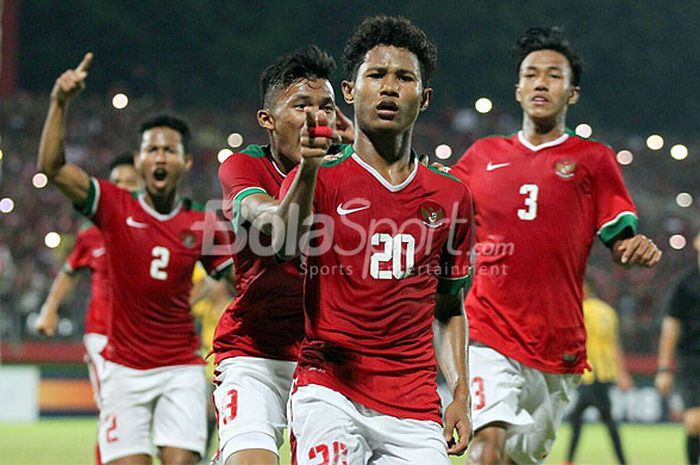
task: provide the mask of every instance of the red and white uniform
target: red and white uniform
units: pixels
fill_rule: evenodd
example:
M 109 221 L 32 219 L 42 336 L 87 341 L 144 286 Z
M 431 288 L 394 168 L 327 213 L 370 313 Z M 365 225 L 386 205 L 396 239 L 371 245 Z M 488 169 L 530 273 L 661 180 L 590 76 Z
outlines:
M 217 365 L 214 398 L 219 415 L 219 457 L 221 464 L 235 452 L 248 449 L 264 449 L 276 453 L 283 442 L 283 431 L 287 424 L 286 407 L 304 328 L 302 291 L 303 277 L 298 261 L 282 262 L 275 257 L 270 246 L 270 237 L 242 219 L 240 210 L 243 199 L 251 194 L 263 194 L 277 198 L 285 175 L 276 165 L 267 146 L 252 145 L 226 159 L 219 168 L 219 178 L 223 193 L 224 216 L 233 222 L 236 235 L 233 256 L 236 267 L 237 296 L 218 321 L 213 344 Z
M 636 232 L 636 212 L 615 159 L 615 154 L 607 145 L 565 134 L 557 140 L 534 147 L 520 134 L 509 137 L 490 137 L 477 141 L 452 169 L 452 174 L 466 183 L 472 191 L 475 207 L 477 264 L 474 282 L 466 302 L 471 338 L 531 367 L 550 373 L 582 373 L 586 365 L 585 332 L 582 310 L 582 283 L 589 252 L 596 232 L 606 243 L 626 227 Z
M 316 441 L 330 440 L 343 432 L 327 431 L 327 437 L 317 432 L 317 426 L 324 421 L 323 407 L 313 415 L 306 414 L 315 407 L 304 399 L 305 387 L 323 387 L 342 395 L 356 408 L 371 409 L 374 413 L 433 424 L 441 422 L 439 398 L 436 389 L 436 366 L 432 330 L 436 292 L 455 294 L 465 285 L 469 270 L 470 195 L 467 188 L 455 179 L 414 162 L 413 170 L 404 182 L 393 186 L 348 147 L 338 159 L 324 164 L 319 171 L 313 205 L 318 227 L 314 231 L 315 239 L 306 253 L 305 300 L 306 328 L 294 382 L 299 396 L 292 392 L 292 431 L 298 441 L 297 456 L 299 463 L 313 463 L 313 448 L 332 444 L 313 445 Z M 344 442 L 351 452 L 350 464 L 363 455 L 352 456 L 355 445 Z M 284 194 L 294 178 L 294 172 L 288 176 L 282 189 Z M 318 395 L 319 403 L 333 402 Z M 357 426 L 362 421 L 350 418 Z

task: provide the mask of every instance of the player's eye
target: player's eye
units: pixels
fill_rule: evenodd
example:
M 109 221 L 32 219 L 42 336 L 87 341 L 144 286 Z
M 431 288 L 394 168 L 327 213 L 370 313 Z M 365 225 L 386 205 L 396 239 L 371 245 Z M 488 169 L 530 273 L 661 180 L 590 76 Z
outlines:
M 324 105 L 323 108 L 324 111 L 327 112 L 332 113 L 330 112 L 335 112 L 335 108 L 334 106 L 329 104 L 330 105 Z
M 408 75 L 401 75 L 397 78 L 400 80 L 406 82 L 413 82 L 414 80 L 414 78 L 412 76 Z
M 378 72 L 374 72 L 367 75 L 367 76 L 372 79 L 380 79 L 385 75 L 382 73 Z

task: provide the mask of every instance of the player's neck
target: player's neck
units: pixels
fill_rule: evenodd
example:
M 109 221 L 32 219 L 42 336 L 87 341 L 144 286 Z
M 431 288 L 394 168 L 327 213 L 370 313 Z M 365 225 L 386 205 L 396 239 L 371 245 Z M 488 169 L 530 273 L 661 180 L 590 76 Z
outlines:
M 179 202 L 180 198 L 176 188 L 167 194 L 162 196 L 153 196 L 147 189 L 144 193 L 144 199 L 147 204 L 160 214 L 167 214 L 171 212 Z
M 556 140 L 564 134 L 566 128 L 565 123 L 565 115 L 557 115 L 554 119 L 540 120 L 531 119 L 527 114 L 524 114 L 523 119 L 522 131 L 523 135 L 532 145 L 536 146 Z
M 412 128 L 400 135 L 393 136 L 377 135 L 369 135 L 360 130 L 352 148 L 361 159 L 382 175 L 390 184 L 395 185 L 402 183 L 410 175 L 413 165 L 411 148 Z
M 271 142 L 270 147 L 270 152 L 272 159 L 272 161 L 277 167 L 280 170 L 285 174 L 288 174 L 297 164 L 279 152 L 275 146 Z

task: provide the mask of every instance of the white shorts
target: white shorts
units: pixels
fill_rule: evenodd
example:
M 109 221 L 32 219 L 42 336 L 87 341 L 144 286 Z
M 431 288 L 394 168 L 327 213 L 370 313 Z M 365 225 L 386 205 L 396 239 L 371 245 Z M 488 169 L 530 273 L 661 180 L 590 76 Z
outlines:
M 206 413 L 207 387 L 203 365 L 178 365 L 145 370 L 132 369 L 106 360 L 103 368 L 101 390 L 102 405 L 99 428 L 99 445 L 102 461 L 107 463 L 118 458 L 139 454 L 152 455 L 152 446 L 171 447 L 193 451 L 203 456 L 205 452 L 207 436 Z M 151 442 L 151 429 L 154 433 Z
M 107 344 L 108 340 L 106 335 L 95 333 L 87 333 L 83 335 L 83 340 L 86 351 L 85 362 L 87 363 L 89 375 L 93 391 L 93 396 L 98 409 L 101 409 L 100 389 L 103 369 L 105 361 L 101 354 L 102 351 Z
M 276 454 L 284 439 L 283 433 L 287 425 L 286 409 L 296 362 L 275 360 L 253 357 L 238 356 L 223 360 L 216 369 L 214 400 L 217 412 L 219 436 L 219 448 L 218 459 L 222 464 L 233 454 L 242 450 L 255 449 L 268 450 Z
M 545 373 L 522 364 L 489 347 L 470 345 L 469 350 L 469 361 L 471 382 L 472 416 L 474 432 L 493 422 L 508 423 L 506 446 L 507 455 L 517 464 L 531 464 L 542 463 L 550 451 L 564 414 L 582 377 L 577 374 L 566 375 Z
M 298 388 L 290 397 L 290 411 L 291 434 L 296 444 L 294 462 L 298 465 L 450 465 L 447 454 L 447 445 L 444 439 L 442 426 L 435 422 L 400 418 L 382 414 L 350 400 L 338 392 L 319 385 L 307 385 Z

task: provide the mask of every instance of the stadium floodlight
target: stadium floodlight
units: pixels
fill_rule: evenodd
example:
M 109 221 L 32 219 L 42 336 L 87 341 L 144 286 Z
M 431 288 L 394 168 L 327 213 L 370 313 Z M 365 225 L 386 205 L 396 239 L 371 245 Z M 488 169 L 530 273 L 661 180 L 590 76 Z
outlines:
M 32 183 L 35 188 L 39 189 L 44 188 L 48 184 L 48 180 L 47 176 L 43 173 L 40 172 L 35 174 L 32 179 Z
M 0 148 L 0 160 L 4 159 L 3 158 L 3 152 Z
M 590 125 L 585 123 L 580 123 L 582 124 L 577 125 L 575 129 L 575 134 L 581 137 L 586 138 L 590 138 L 592 134 L 593 131 L 591 126 Z
M 476 101 L 474 106 L 477 112 L 482 113 L 480 114 L 485 114 L 491 111 L 493 107 L 493 102 L 489 98 L 485 97 L 481 97 Z
M 672 157 L 676 160 L 683 160 L 687 158 L 688 154 L 688 149 L 685 145 L 681 144 L 677 144 L 673 146 L 672 146 L 670 150 L 670 153 Z
M 632 152 L 628 150 L 621 150 L 616 154 L 616 158 L 619 164 L 621 165 L 625 165 L 625 166 L 630 164 L 633 162 L 634 156 Z
M 12 212 L 14 208 L 14 201 L 10 198 L 6 197 L 0 200 L 0 212 L 6 214 Z
M 61 237 L 58 233 L 54 232 L 50 232 L 48 233 L 47 233 L 44 240 L 45 244 L 48 248 L 55 248 L 59 246 L 61 242 Z
M 219 151 L 217 155 L 217 160 L 218 158 L 219 163 L 223 163 L 225 160 L 233 154 L 233 151 L 227 148 L 224 148 Z
M 450 146 L 446 144 L 439 144 L 435 149 L 435 154 L 438 159 L 445 160 L 450 158 L 452 154 L 452 150 Z
M 682 235 L 680 234 L 674 234 L 676 235 L 672 235 L 669 239 L 669 246 L 676 250 L 680 250 L 684 248 L 686 246 L 687 242 L 686 238 Z
M 647 147 L 651 150 L 655 150 L 656 151 L 661 149 L 664 145 L 664 141 L 663 137 L 657 134 L 652 134 L 646 139 L 646 143 Z
M 112 99 L 112 103 L 113 107 L 119 110 L 126 108 L 128 106 L 129 102 L 128 96 L 123 93 L 118 93 L 114 95 Z
M 683 208 L 686 208 L 691 206 L 693 202 L 693 196 L 690 194 L 686 192 L 680 192 L 676 197 L 676 201 L 677 205 Z
M 227 141 L 230 147 L 235 148 L 236 148 L 240 147 L 243 143 L 243 136 L 239 133 L 233 132 L 235 133 L 232 133 L 228 136 Z

